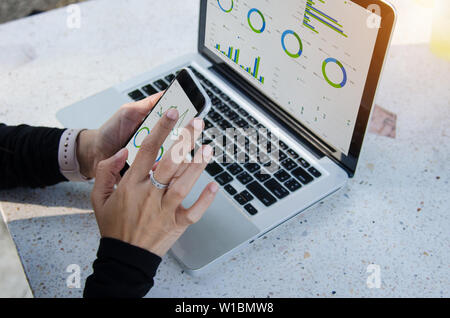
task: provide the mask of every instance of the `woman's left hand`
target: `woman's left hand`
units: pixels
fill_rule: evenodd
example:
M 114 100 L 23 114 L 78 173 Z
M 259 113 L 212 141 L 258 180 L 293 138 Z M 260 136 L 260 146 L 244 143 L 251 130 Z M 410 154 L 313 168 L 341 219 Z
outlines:
M 123 105 L 99 130 L 83 130 L 78 137 L 77 152 L 77 158 L 80 165 L 80 171 L 82 175 L 88 178 L 94 178 L 95 172 L 98 163 L 110 157 L 119 151 L 131 137 L 136 130 L 150 111 L 156 104 L 162 95 L 162 92 L 151 96 L 143 100 Z

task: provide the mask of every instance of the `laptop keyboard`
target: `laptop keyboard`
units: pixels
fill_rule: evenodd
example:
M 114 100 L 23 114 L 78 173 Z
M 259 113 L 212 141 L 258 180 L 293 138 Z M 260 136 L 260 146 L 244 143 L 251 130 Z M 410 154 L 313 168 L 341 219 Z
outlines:
M 258 214 L 255 202 L 259 200 L 266 208 L 272 206 L 322 176 L 321 172 L 267 129 L 247 112 L 193 67 L 189 66 L 201 83 L 211 100 L 212 108 L 205 118 L 205 130 L 202 140 L 198 140 L 196 147 L 206 144 L 210 145 L 215 149 L 214 160 L 204 169 L 228 194 L 252 216 Z M 166 89 L 175 78 L 177 74 L 170 74 L 162 78 L 133 91 L 128 94 L 131 99 L 138 101 Z M 231 184 L 236 181 L 246 190 L 239 191 Z

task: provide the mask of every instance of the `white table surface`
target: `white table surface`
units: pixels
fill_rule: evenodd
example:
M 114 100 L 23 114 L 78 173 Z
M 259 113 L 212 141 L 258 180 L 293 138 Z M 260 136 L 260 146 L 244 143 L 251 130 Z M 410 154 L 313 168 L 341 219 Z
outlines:
M 450 62 L 437 58 L 430 52 L 428 43 L 431 30 L 431 11 L 408 0 L 395 0 L 400 17 L 376 103 L 398 115 L 397 137 L 392 139 L 371 134 L 367 136 L 356 177 L 338 194 L 290 221 L 222 263 L 203 276 L 194 278 L 184 273 L 171 256 L 164 257 L 149 297 L 305 297 L 328 296 L 333 297 L 450 296 L 450 198 L 449 191 L 450 169 Z M 197 38 L 198 1 L 164 0 L 99 0 L 81 3 L 81 29 L 66 28 L 67 12 L 63 9 L 0 25 L 0 122 L 11 124 L 25 123 L 35 125 L 59 126 L 54 114 L 63 107 L 183 54 L 195 51 Z M 82 281 L 91 273 L 91 264 L 94 259 L 99 237 L 89 200 L 90 184 L 70 184 L 66 183 L 44 189 L 19 189 L 0 192 L 0 202 L 35 297 L 81 297 L 82 289 L 66 287 L 66 267 L 71 264 L 80 264 Z M 381 269 L 381 289 L 371 289 L 366 286 L 368 264 L 378 264 Z

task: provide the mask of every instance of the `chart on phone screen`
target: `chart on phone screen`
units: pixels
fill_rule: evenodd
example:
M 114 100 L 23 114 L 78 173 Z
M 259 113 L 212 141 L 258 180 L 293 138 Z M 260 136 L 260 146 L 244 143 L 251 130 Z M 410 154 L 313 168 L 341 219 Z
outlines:
M 132 165 L 145 138 L 152 133 L 152 131 L 157 123 L 169 109 L 177 109 L 179 114 L 179 119 L 171 133 L 161 147 L 158 155 L 156 159 L 157 162 L 161 160 L 165 153 L 178 138 L 182 129 L 196 116 L 197 111 L 184 91 L 178 81 L 174 81 L 171 86 L 153 109 L 149 115 L 137 131 L 126 147 L 129 153 L 127 163 Z
M 329 144 L 344 153 L 348 154 L 376 39 L 378 34 L 378 29 L 367 23 L 374 13 L 351 1 L 343 0 L 208 0 L 206 26 L 205 45 L 209 49 L 292 116 Z

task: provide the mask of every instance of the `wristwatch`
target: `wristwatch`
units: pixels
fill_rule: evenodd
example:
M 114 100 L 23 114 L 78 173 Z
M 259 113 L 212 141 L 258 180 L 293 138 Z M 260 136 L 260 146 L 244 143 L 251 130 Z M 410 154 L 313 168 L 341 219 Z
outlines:
M 77 141 L 78 135 L 85 129 L 66 129 L 63 133 L 60 140 L 58 154 L 58 160 L 61 174 L 68 180 L 74 182 L 85 182 L 90 180 L 81 174 L 76 152 L 77 150 Z

